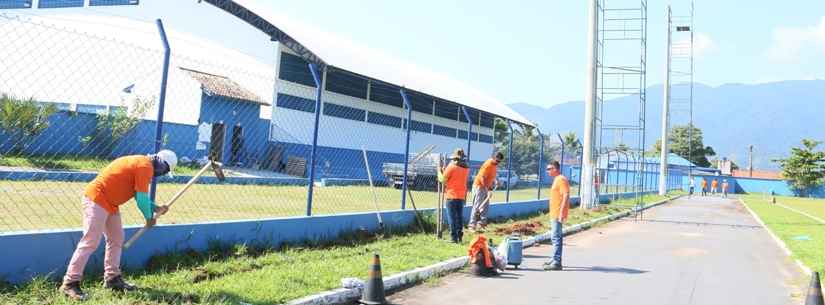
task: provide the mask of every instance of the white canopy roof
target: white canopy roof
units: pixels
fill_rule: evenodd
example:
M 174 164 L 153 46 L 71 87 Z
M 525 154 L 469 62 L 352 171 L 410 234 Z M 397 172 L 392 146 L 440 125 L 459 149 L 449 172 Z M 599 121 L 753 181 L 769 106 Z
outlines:
M 277 13 L 257 0 L 234 0 L 234 2 L 264 19 L 308 49 L 328 65 L 400 86 L 477 109 L 523 124 L 534 126 L 532 122 L 506 105 L 498 99 L 474 87 L 443 74 L 401 60 L 380 50 L 360 45 L 350 40 L 336 36 L 307 24 L 303 24 Z

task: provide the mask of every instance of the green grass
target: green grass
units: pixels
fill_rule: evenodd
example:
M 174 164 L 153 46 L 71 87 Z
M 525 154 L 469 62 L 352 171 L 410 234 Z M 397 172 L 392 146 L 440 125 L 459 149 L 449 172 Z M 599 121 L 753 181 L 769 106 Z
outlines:
M 467 245 L 474 235 L 469 233 L 462 245 L 435 240 L 431 234 L 401 232 L 379 237 L 354 234 L 344 236 L 334 243 L 276 249 L 243 245 L 225 246 L 214 245 L 207 253 L 183 252 L 154 257 L 145 271 L 126 272 L 126 277 L 143 288 L 138 293 L 114 294 L 100 288 L 100 276 L 90 277 L 82 283 L 84 290 L 91 294 L 92 299 L 81 304 L 100 305 L 106 304 L 125 305 L 184 304 L 238 304 L 242 302 L 254 304 L 278 304 L 308 295 L 340 287 L 340 278 L 349 277 L 365 279 L 372 253 L 381 252 L 382 272 L 385 276 L 436 263 L 448 259 L 465 255 Z M 8 285 L 0 288 L 0 304 L 73 304 L 57 292 L 58 283 L 40 278 L 30 283 L 17 287 Z M 571 225 L 626 209 L 628 204 L 617 202 L 617 206 L 608 206 L 597 212 L 573 209 L 567 225 Z M 491 224 L 487 232 L 519 222 L 547 222 L 547 216 L 543 214 Z M 649 195 L 650 202 L 664 198 Z M 503 236 L 489 233 L 498 242 Z M 428 227 L 432 227 L 432 215 L 428 215 Z
M 815 271 L 825 274 L 825 225 L 818 222 L 808 217 L 776 205 L 770 204 L 769 200 L 760 195 L 746 195 L 741 197 L 744 201 L 780 239 L 782 239 L 792 252 L 793 256 Z M 777 197 L 777 202 L 821 218 L 825 216 L 825 200 L 788 197 Z M 797 240 L 801 236 L 808 236 L 811 240 Z
M 306 215 L 307 186 L 277 186 L 210 184 L 197 184 L 190 188 L 173 206 L 169 213 L 160 219 L 160 223 L 191 223 L 195 222 L 297 216 Z M 87 184 L 82 182 L 44 181 L 3 181 L 0 185 L 0 211 L 5 214 L 0 219 L 0 232 L 9 231 L 72 228 L 81 227 L 80 199 Z M 318 186 L 314 190 L 313 215 L 320 215 L 353 212 L 375 211 L 369 186 Z M 400 210 L 401 191 L 388 187 L 376 187 L 376 195 L 381 210 Z M 436 193 L 431 191 L 412 191 L 417 208 L 431 208 L 436 206 Z M 130 202 L 120 207 L 124 224 L 141 224 L 142 219 L 134 203 Z M 183 185 L 162 183 L 158 185 L 158 201 L 162 203 L 173 196 Z M 536 199 L 536 189 L 511 190 L 511 201 Z M 505 195 L 503 191 L 494 193 L 493 202 L 504 201 Z M 411 210 L 412 204 L 408 197 L 407 208 Z

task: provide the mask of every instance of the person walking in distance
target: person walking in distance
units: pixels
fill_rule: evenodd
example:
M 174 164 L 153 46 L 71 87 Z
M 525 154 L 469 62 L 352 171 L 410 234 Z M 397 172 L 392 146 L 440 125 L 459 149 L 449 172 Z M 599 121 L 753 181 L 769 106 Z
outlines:
M 461 243 L 463 239 L 463 209 L 465 205 L 465 198 L 467 190 L 468 177 L 469 173 L 469 166 L 466 161 L 464 150 L 459 148 L 455 150 L 452 156 L 450 157 L 451 161 L 443 172 L 439 167 L 438 180 L 445 185 L 445 197 L 447 201 L 451 239 L 455 243 Z
M 727 198 L 728 190 L 729 189 L 729 185 L 726 179 L 723 179 L 723 181 L 721 187 L 722 193 L 725 198 Z
M 492 194 L 490 193 L 495 186 L 499 183 L 496 178 L 497 174 L 497 165 L 504 160 L 504 155 L 500 152 L 496 152 L 493 157 L 485 161 L 480 168 L 474 179 L 472 191 L 472 209 L 468 226 L 470 230 L 477 230 L 486 227 L 487 223 L 487 213 Z
M 707 196 L 707 187 L 708 187 L 706 178 L 703 177 L 702 180 L 701 184 L 702 190 L 702 196 Z
M 140 211 L 149 225 L 154 225 L 154 214 L 162 215 L 167 212 L 168 206 L 157 206 L 148 195 L 149 187 L 153 177 L 158 177 L 172 172 L 177 164 L 177 155 L 169 150 L 161 150 L 157 154 L 124 156 L 116 159 L 99 173 L 95 179 L 87 186 L 82 200 L 83 218 L 83 234 L 71 258 L 60 289 L 62 293 L 74 300 L 84 300 L 88 297 L 80 288 L 80 283 L 88 259 L 98 247 L 102 236 L 106 236 L 106 243 L 104 263 L 104 287 L 117 291 L 136 291 L 137 287 L 124 281 L 121 275 L 120 262 L 124 239 L 124 234 L 119 207 L 134 197 Z
M 549 216 L 550 214 L 551 241 L 553 245 L 552 259 L 543 265 L 545 270 L 562 270 L 563 232 L 563 225 L 567 218 L 569 211 L 569 206 L 570 188 L 568 178 L 560 174 L 560 165 L 558 161 L 552 161 L 547 168 L 548 174 L 554 179 L 550 189 Z
M 689 198 L 693 195 L 695 186 L 694 178 L 693 177 L 689 177 L 689 193 L 688 198 Z
M 718 182 L 719 181 L 715 178 L 714 178 L 711 183 L 711 196 L 713 196 L 717 194 Z

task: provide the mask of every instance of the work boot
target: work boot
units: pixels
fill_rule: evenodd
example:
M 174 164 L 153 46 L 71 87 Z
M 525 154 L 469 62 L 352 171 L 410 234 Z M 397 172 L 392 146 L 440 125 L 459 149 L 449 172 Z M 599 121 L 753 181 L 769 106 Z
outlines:
M 80 284 L 79 280 L 74 282 L 65 282 L 60 286 L 60 290 L 63 294 L 72 299 L 76 301 L 83 301 L 87 299 L 87 295 L 80 288 Z
M 547 271 L 558 271 L 562 270 L 562 266 L 560 263 L 553 261 L 549 262 L 547 262 L 543 264 L 543 269 Z
M 133 291 L 137 289 L 137 286 L 131 284 L 126 282 L 121 278 L 123 277 L 119 275 L 115 277 L 104 282 L 104 288 L 111 289 L 117 291 Z

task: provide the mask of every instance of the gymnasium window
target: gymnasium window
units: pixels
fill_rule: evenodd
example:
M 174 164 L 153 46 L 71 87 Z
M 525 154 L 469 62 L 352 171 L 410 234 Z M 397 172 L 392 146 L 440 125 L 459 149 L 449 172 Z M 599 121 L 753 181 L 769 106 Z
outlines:
M 368 83 L 367 79 L 342 71 L 333 69 L 327 71 L 326 75 L 325 88 L 328 91 L 342 94 L 358 98 L 365 99 L 367 98 L 367 91 Z
M 291 109 L 301 111 L 313 113 L 315 112 L 315 101 L 295 96 L 284 94 L 279 93 L 277 96 L 276 106 L 278 107 Z
M 360 109 L 329 103 L 324 103 L 323 111 L 324 115 L 336 117 L 358 121 L 364 121 L 365 119 L 366 111 Z
M 434 134 L 451 137 L 456 137 L 456 134 L 457 130 L 453 128 L 443 126 L 435 124 L 433 126 L 433 134 Z
M 281 52 L 279 77 L 280 79 L 296 83 L 312 87 L 316 87 L 307 62 L 303 59 L 301 57 L 284 52 Z
M 367 120 L 369 123 L 391 127 L 400 128 L 402 120 L 400 117 L 391 116 L 375 112 L 369 112 Z

